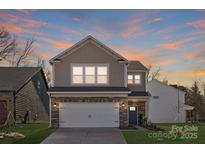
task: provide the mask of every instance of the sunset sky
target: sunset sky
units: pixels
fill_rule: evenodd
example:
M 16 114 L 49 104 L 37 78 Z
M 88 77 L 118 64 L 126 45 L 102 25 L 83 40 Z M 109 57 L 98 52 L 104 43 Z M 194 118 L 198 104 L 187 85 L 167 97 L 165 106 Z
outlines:
M 0 26 L 4 26 L 7 30 L 19 38 L 19 44 L 21 44 L 27 39 L 33 37 L 38 41 L 35 44 L 35 55 L 43 58 L 47 60 L 79 41 L 88 35 L 91 35 L 117 52 L 125 57 L 129 60 L 139 60 L 146 65 L 150 64 L 155 67 L 160 67 L 162 71 L 162 77 L 166 77 L 169 81 L 169 83 L 178 83 L 190 86 L 194 79 L 201 79 L 205 81 L 205 10 L 0 10 Z

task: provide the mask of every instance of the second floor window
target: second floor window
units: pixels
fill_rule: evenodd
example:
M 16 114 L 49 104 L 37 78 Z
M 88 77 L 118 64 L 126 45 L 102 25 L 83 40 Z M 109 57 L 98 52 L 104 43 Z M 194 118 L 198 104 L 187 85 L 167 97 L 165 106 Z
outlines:
M 141 76 L 138 74 L 129 74 L 128 77 L 128 84 L 141 84 Z
M 108 84 L 108 66 L 106 65 L 74 65 L 72 67 L 72 84 L 89 84 Z

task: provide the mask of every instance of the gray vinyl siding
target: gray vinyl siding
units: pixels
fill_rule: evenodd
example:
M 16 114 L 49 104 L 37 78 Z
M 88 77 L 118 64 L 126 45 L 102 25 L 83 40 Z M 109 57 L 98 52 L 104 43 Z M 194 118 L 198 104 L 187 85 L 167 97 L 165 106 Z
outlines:
M 61 87 L 71 86 L 71 65 L 72 63 L 91 64 L 109 64 L 109 85 L 105 85 L 107 86 L 122 87 L 124 86 L 124 64 L 119 64 L 119 62 L 112 56 L 99 47 L 90 42 L 75 51 L 69 55 L 62 58 L 62 62 L 57 64 L 53 64 L 54 70 L 53 74 L 55 75 L 54 78 L 54 86 Z
M 49 97 L 47 93 L 48 88 L 47 85 L 46 81 L 44 80 L 43 75 L 41 71 L 40 70 L 37 74 L 32 77 L 33 84 L 35 88 L 37 93 L 40 98 L 44 108 L 45 108 L 48 113 L 49 113 Z M 38 82 L 40 82 L 40 86 L 38 86 Z
M 128 84 L 128 88 L 132 91 L 146 91 L 146 73 L 144 72 L 129 72 L 129 69 L 128 71 L 128 75 L 131 74 L 137 74 L 141 75 L 141 84 L 137 85 L 139 84 Z
M 17 122 L 21 122 L 22 117 L 23 118 L 27 111 L 29 111 L 30 115 L 29 118 L 29 122 L 34 122 L 34 118 L 36 114 L 38 118 L 36 122 L 47 122 L 48 120 L 48 113 L 45 108 L 41 99 L 37 92 L 37 91 L 34 85 L 32 80 L 24 86 L 18 93 L 16 96 L 16 118 Z

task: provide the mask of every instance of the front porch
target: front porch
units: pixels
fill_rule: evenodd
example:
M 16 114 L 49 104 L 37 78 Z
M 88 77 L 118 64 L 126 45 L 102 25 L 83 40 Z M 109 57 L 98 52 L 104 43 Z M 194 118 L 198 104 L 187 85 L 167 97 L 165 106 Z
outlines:
M 148 118 L 148 104 L 150 100 L 150 97 L 148 93 L 147 94 L 146 96 L 132 96 L 128 96 L 128 98 L 120 103 L 119 109 L 120 119 L 120 128 L 126 128 L 131 127 L 140 126 L 143 124 L 143 120 L 146 118 Z

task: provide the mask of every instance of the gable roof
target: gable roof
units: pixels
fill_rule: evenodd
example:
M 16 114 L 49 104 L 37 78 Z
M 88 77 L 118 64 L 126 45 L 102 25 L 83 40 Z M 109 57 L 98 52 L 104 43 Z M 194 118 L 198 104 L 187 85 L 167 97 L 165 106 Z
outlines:
M 57 55 L 48 61 L 51 63 L 51 64 L 56 61 L 58 61 L 62 58 L 64 57 L 62 56 L 68 55 L 74 52 L 74 49 L 79 47 L 83 45 L 85 43 L 89 41 L 90 41 L 96 44 L 102 48 L 105 50 L 103 51 L 105 51 L 115 58 L 117 58 L 118 61 L 123 61 L 128 62 L 128 60 L 110 48 L 108 47 L 104 44 L 99 41 L 90 35 L 86 37 L 82 40 L 72 46 L 64 51 Z
M 182 90 L 178 88 L 176 88 L 172 86 L 166 84 L 158 80 L 154 79 L 154 80 L 148 82 L 148 84 L 152 82 L 154 82 L 160 84 L 169 88 L 174 89 L 183 93 L 187 93 Z
M 39 67 L 0 67 L 0 91 L 12 91 L 16 92 L 24 86 L 27 82 L 31 80 L 34 75 L 40 71 L 42 71 L 43 70 Z
M 137 61 L 129 61 L 128 70 L 128 71 L 131 70 L 129 71 L 133 70 L 132 71 L 138 70 L 147 71 L 147 69 L 141 62 Z

